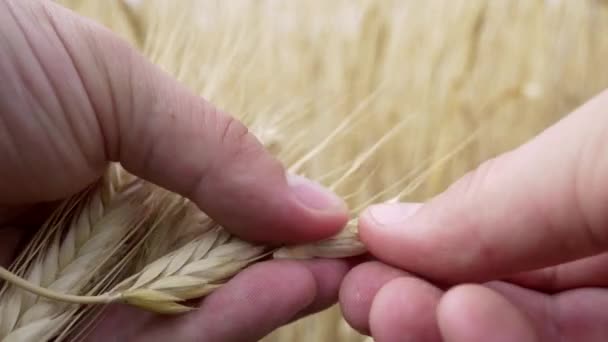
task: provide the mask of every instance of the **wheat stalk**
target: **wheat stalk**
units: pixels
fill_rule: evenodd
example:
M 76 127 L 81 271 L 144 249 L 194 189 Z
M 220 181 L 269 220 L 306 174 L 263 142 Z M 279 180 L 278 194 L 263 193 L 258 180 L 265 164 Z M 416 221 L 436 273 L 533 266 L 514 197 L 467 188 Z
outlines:
M 178 303 L 191 299 L 199 298 L 211 292 L 248 265 L 265 255 L 266 247 L 253 245 L 232 236 L 218 226 L 210 229 L 199 237 L 177 250 L 153 262 L 137 274 L 131 277 L 110 292 L 110 296 L 117 292 L 123 302 L 160 313 L 179 313 L 191 309 Z
M 79 205 L 80 214 L 75 217 L 67 227 L 53 227 L 53 233 L 48 241 L 48 247 L 42 250 L 31 263 L 24 278 L 27 282 L 56 292 L 77 293 L 86 292 L 98 274 L 102 274 L 105 268 L 117 254 L 117 250 L 131 237 L 143 215 L 147 215 L 144 205 L 138 204 L 143 202 L 148 192 L 141 181 L 137 180 L 125 184 L 122 173 L 112 166 L 99 188 L 92 192 L 85 202 Z M 46 300 L 16 287 L 6 287 L 0 299 L 0 310 L 2 319 L 0 323 L 0 336 L 5 340 L 23 340 L 23 336 L 42 337 L 53 333 L 61 316 L 73 308 L 57 301 Z
M 272 249 L 264 246 L 252 244 L 239 239 L 226 232 L 222 227 L 215 225 L 206 228 L 198 237 L 176 250 L 154 261 L 137 273 L 128 278 L 106 293 L 91 296 L 79 295 L 67 295 L 52 287 L 46 288 L 39 285 L 33 285 L 31 279 L 21 279 L 8 272 L 0 272 L 0 276 L 19 287 L 41 296 L 63 302 L 78 304 L 106 304 L 116 302 L 124 303 L 158 313 L 169 314 L 181 313 L 192 309 L 182 303 L 190 299 L 200 298 L 210 293 L 244 268 L 253 262 L 272 253 Z M 355 232 L 351 229 L 346 229 L 340 234 L 317 245 L 313 248 L 305 246 L 295 250 L 302 252 L 296 257 L 343 257 L 361 254 L 364 250 L 363 246 L 357 241 Z M 45 311 L 40 307 L 35 311 L 38 319 L 52 317 L 49 306 L 56 307 L 56 303 L 44 302 Z M 41 322 L 30 319 L 30 329 L 41 329 Z M 79 288 L 72 288 L 67 292 L 80 293 Z M 88 255 L 92 257 L 100 257 L 97 253 Z M 279 257 L 293 257 L 284 253 Z M 46 320 L 48 325 L 54 324 L 52 320 Z M 9 303 L 6 307 L 15 307 Z
M 183 220 L 195 226 L 183 230 L 193 232 L 198 235 L 191 241 L 154 261 L 135 274 L 124 280 L 109 291 L 95 295 L 70 295 L 82 293 L 82 287 L 76 287 L 69 279 L 81 279 L 84 274 L 91 278 L 94 274 L 77 258 L 72 258 L 72 268 L 62 267 L 68 279 L 58 277 L 53 283 L 62 284 L 67 283 L 71 286 L 46 286 L 46 282 L 30 278 L 22 279 L 0 268 L 0 276 L 17 286 L 13 292 L 20 292 L 24 289 L 40 296 L 67 303 L 82 304 L 105 304 L 115 302 L 120 302 L 139 307 L 147 310 L 165 314 L 180 313 L 191 309 L 181 303 L 191 299 L 203 297 L 214 290 L 241 270 L 256 260 L 271 254 L 274 250 L 265 246 L 252 244 L 234 237 L 200 212 L 197 216 L 186 215 Z M 340 257 L 356 255 L 365 251 L 357 240 L 352 224 L 336 237 L 324 241 L 313 249 L 308 248 L 307 257 L 325 256 Z M 26 325 L 27 329 L 36 329 L 43 330 L 41 319 L 55 316 L 52 308 L 62 307 L 55 302 L 41 301 L 39 306 L 22 315 L 19 325 L 12 324 L 6 331 Z M 97 248 L 93 250 L 81 248 L 81 258 L 88 260 L 96 260 L 109 253 L 107 248 Z M 140 217 L 142 213 L 127 206 L 122 205 L 124 215 L 129 211 L 132 218 Z M 52 247 L 44 257 L 51 260 L 56 253 Z M 116 225 L 123 234 L 129 229 L 124 229 L 124 225 Z M 62 246 L 71 243 L 70 236 L 75 234 L 68 234 L 68 240 L 63 242 Z M 9 300 L 15 300 L 11 293 L 4 296 Z M 55 324 L 53 320 L 45 320 L 47 325 Z M 17 306 L 8 303 L 7 308 Z M 79 230 L 72 227 L 70 232 Z
M 338 234 L 328 239 L 313 243 L 295 246 L 283 247 L 277 250 L 273 253 L 273 257 L 277 259 L 300 259 L 323 258 L 342 258 L 360 255 L 365 253 L 366 249 L 362 242 L 358 239 L 358 232 L 355 220 L 351 220 L 346 227 Z
M 100 300 L 110 303 L 114 301 L 112 295 L 104 294 L 111 289 L 126 276 L 139 272 L 149 263 L 151 258 L 162 252 L 175 250 L 187 239 L 191 240 L 197 232 L 201 232 L 211 221 L 199 211 L 194 211 L 193 205 L 182 197 L 148 183 L 145 187 L 150 189 L 149 199 L 152 203 L 150 204 L 147 217 L 142 216 L 140 222 L 141 227 L 138 231 L 137 238 L 124 246 L 125 253 L 121 253 L 120 262 L 103 276 L 96 288 L 83 296 L 73 295 L 67 297 L 63 294 L 53 293 L 58 301 L 63 301 L 67 298 L 72 298 L 72 303 L 79 304 L 99 304 Z M 103 306 L 95 305 L 85 306 L 74 315 L 68 315 L 62 323 L 63 327 L 57 337 L 57 341 L 74 338 L 81 335 L 95 323 L 95 319 L 102 313 Z

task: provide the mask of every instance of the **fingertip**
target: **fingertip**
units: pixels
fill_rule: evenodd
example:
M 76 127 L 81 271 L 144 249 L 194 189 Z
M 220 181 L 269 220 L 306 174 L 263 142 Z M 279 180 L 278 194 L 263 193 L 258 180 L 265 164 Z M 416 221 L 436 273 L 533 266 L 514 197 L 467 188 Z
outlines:
M 289 210 L 284 213 L 285 220 L 289 222 L 284 236 L 281 237 L 281 242 L 304 242 L 313 241 L 329 237 L 336 234 L 348 222 L 348 208 L 344 200 L 332 191 L 315 181 L 302 176 L 290 173 L 286 173 L 286 180 L 288 192 L 285 196 L 288 198 Z
M 486 287 L 479 285 L 460 285 L 449 290 L 442 298 L 437 309 L 437 315 L 441 334 L 445 340 L 457 342 L 464 341 L 477 342 L 488 341 L 505 342 L 509 341 L 528 342 L 537 341 L 537 336 L 531 324 L 525 315 L 500 294 Z
M 294 318 L 295 321 L 300 318 L 323 310 L 336 303 L 341 284 L 345 276 L 351 267 L 347 261 L 338 259 L 334 260 L 324 259 L 318 259 L 316 260 L 303 260 L 298 262 L 310 271 L 315 281 L 316 287 L 316 292 L 314 301 L 309 305 Z
M 411 219 L 422 207 L 422 203 L 392 203 L 388 204 L 380 204 L 371 206 L 362 213 L 359 218 L 359 235 L 362 242 L 364 243 L 371 254 L 386 262 L 409 269 L 404 263 L 411 250 L 410 246 L 415 247 L 416 235 L 408 224 Z
M 288 195 L 291 205 L 291 212 L 286 212 L 285 217 L 289 222 L 285 234 L 281 234 L 281 242 L 291 243 L 295 242 L 300 243 L 318 240 L 329 237 L 338 233 L 346 224 L 349 218 L 348 207 L 345 201 L 336 194 L 320 184 L 304 177 L 291 174 L 287 174 L 287 183 L 290 194 Z
M 234 230 L 239 236 L 254 242 L 285 244 L 301 244 L 320 240 L 328 238 L 340 232 L 345 226 L 349 219 L 347 207 L 344 205 L 340 205 L 330 208 L 324 209 L 315 209 L 302 205 L 301 201 L 293 198 L 296 196 L 287 196 L 288 200 L 281 213 L 278 211 L 269 214 L 269 219 L 259 218 L 260 222 L 268 221 L 267 224 L 257 225 L 262 229 L 252 229 L 252 226 L 241 225 L 246 229 Z
M 233 233 L 244 239 L 254 242 L 278 244 L 304 243 L 324 239 L 336 234 L 344 227 L 348 220 L 348 210 L 343 200 L 319 184 L 299 176 L 285 176 L 279 163 L 268 160 L 264 162 L 258 161 L 262 166 L 250 167 L 248 175 L 234 170 L 245 170 L 246 168 L 234 165 L 215 181 L 206 181 L 206 188 L 198 192 L 197 201 L 203 210 Z
M 347 208 L 345 201 L 339 197 L 333 192 L 323 186 L 319 183 L 299 175 L 288 173 L 286 177 L 287 179 L 287 183 L 297 201 L 305 208 L 312 211 L 316 211 L 334 213 L 334 212 L 346 214 Z
M 330 296 L 335 298 L 338 292 L 341 283 L 351 267 L 346 260 L 336 259 L 335 260 L 329 259 L 317 259 L 313 260 L 303 260 L 299 262 L 310 271 L 314 278 L 317 286 L 318 291 L 317 295 L 324 297 Z
M 370 248 L 374 248 L 378 245 L 385 245 L 384 241 L 391 240 L 400 235 L 408 218 L 416 212 L 421 205 L 416 203 L 390 203 L 388 204 L 377 204 L 369 207 L 359 216 L 359 233 L 363 242 L 365 242 Z
M 369 261 L 356 266 L 345 276 L 341 286 L 339 295 L 342 312 L 346 321 L 356 330 L 364 334 L 369 334 L 369 315 L 373 300 L 379 290 L 388 282 L 395 278 L 407 275 L 404 271 L 397 269 L 376 261 Z
M 370 206 L 363 215 L 367 220 L 371 224 L 377 229 L 385 229 L 392 230 L 396 229 L 402 225 L 414 214 L 421 208 L 422 204 L 420 203 L 386 203 L 384 204 L 378 204 Z
M 420 279 L 412 277 L 400 277 L 390 281 L 379 290 L 374 299 L 369 318 L 372 334 L 377 341 L 441 341 L 436 321 L 436 308 L 442 292 L 435 287 Z

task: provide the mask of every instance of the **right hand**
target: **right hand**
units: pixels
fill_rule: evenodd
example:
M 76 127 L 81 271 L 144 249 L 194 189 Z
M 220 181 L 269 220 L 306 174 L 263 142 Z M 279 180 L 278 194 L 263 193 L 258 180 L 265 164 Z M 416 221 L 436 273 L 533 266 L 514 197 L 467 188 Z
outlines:
M 381 261 L 359 265 L 348 274 L 341 288 L 341 302 L 346 319 L 358 330 L 373 335 L 377 341 L 556 341 L 606 341 L 608 336 L 608 204 L 608 90 L 590 101 L 525 145 L 489 161 L 457 182 L 444 193 L 424 204 L 391 204 L 372 206 L 360 217 L 360 236 L 372 254 Z

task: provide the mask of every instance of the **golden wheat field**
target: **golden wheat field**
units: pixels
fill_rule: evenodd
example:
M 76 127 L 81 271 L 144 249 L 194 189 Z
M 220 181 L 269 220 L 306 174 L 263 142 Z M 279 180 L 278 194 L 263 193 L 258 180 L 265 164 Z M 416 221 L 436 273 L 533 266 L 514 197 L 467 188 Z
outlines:
M 393 199 L 417 201 L 428 199 L 481 162 L 526 141 L 608 86 L 608 71 L 600 69 L 608 57 L 608 1 L 527 0 L 335 0 L 229 0 L 138 0 L 61 0 L 62 4 L 100 23 L 122 36 L 152 61 L 212 103 L 242 120 L 289 169 L 319 181 L 347 199 L 353 217 L 368 204 Z M 131 228 L 115 232 L 116 246 L 107 247 L 116 253 L 128 234 L 144 234 L 145 244 L 130 247 L 141 249 L 128 265 L 115 272 L 113 280 L 90 274 L 88 280 L 106 279 L 103 287 L 67 285 L 61 289 L 76 295 L 99 295 L 110 289 L 124 290 L 140 280 L 127 276 L 144 273 L 149 263 L 188 244 L 199 233 L 214 234 L 214 241 L 229 241 L 242 256 L 232 270 L 232 275 L 264 252 L 258 247 L 224 237 L 225 232 L 189 229 L 200 217 L 181 199 L 143 184 L 114 168 L 83 207 L 91 224 L 115 212 L 130 218 L 140 226 L 154 226 L 155 231 L 148 235 Z M 286 326 L 266 337 L 265 341 L 363 341 L 368 339 L 347 326 L 336 307 Z M 35 338 L 49 338 L 69 330 L 64 328 L 87 314 L 65 306 L 36 308 L 36 299 L 30 299 L 30 322 L 62 309 L 60 319 L 46 322 L 47 329 Z M 338 238 L 327 245 L 303 246 L 314 255 L 342 256 Z M 357 254 L 356 231 L 349 228 L 342 237 L 349 243 L 346 254 Z M 7 284 L 0 294 L 0 305 L 24 292 Z M 183 234 L 171 241 L 166 238 L 168 222 L 183 228 Z M 119 193 L 128 187 L 127 196 L 138 196 L 139 208 Z M 27 279 L 31 261 L 14 271 Z M 42 261 L 46 256 L 44 248 L 22 254 L 32 253 Z M 197 290 L 198 296 L 212 291 L 211 287 Z M 6 333 L 22 324 L 16 319 Z M 101 260 L 109 250 L 99 250 Z

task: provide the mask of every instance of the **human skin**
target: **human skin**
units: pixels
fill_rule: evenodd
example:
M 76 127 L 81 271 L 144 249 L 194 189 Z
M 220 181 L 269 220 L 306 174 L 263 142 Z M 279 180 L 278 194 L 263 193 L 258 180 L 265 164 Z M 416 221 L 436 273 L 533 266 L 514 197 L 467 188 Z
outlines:
M 266 243 L 302 243 L 327 237 L 339 231 L 347 221 L 347 208 L 343 201 L 317 184 L 300 177 L 287 176 L 282 165 L 274 159 L 242 124 L 191 92 L 144 58 L 108 30 L 50 1 L 18 0 L 0 0 L 0 152 L 0 228 L 0 252 L 0 262 L 6 266 L 14 256 L 27 228 L 39 224 L 55 203 L 76 193 L 97 180 L 111 161 L 119 162 L 131 173 L 189 198 L 217 222 L 241 238 Z M 254 341 L 292 320 L 323 309 L 336 301 L 340 282 L 349 267 L 345 261 L 272 261 L 259 263 L 243 272 L 204 300 L 196 311 L 176 318 L 163 318 L 120 306 L 110 308 L 111 313 L 90 336 L 91 340 L 165 341 L 169 335 L 172 341 Z
M 380 341 L 574 341 L 587 342 L 608 340 L 608 201 L 608 91 L 604 91 L 524 145 L 488 161 L 456 182 L 443 193 L 425 203 L 378 204 L 363 211 L 359 221 L 360 237 L 376 260 L 358 265 L 347 275 L 341 287 L 340 300 L 346 318 L 352 326 Z

